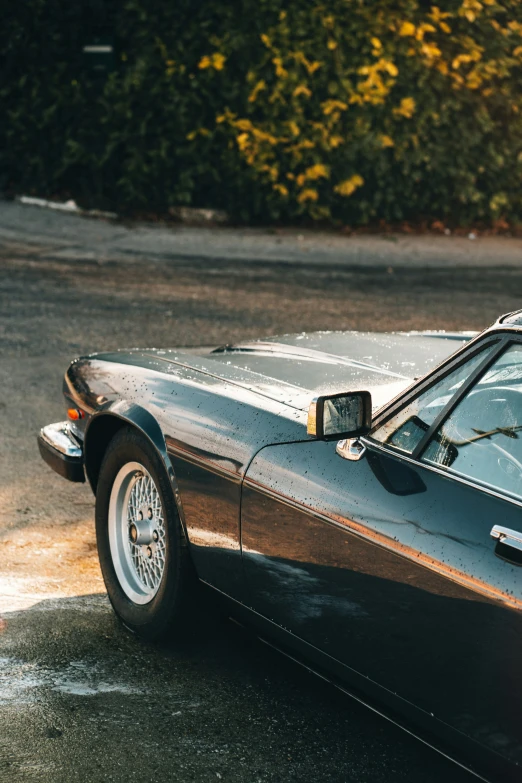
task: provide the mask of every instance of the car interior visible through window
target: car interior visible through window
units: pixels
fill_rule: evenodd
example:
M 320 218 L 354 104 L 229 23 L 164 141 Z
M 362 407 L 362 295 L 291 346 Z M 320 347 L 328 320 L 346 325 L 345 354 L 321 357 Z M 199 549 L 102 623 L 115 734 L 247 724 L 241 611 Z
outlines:
M 515 344 L 507 348 L 485 373 L 476 382 L 434 435 L 423 454 L 422 460 L 522 498 L 522 344 Z

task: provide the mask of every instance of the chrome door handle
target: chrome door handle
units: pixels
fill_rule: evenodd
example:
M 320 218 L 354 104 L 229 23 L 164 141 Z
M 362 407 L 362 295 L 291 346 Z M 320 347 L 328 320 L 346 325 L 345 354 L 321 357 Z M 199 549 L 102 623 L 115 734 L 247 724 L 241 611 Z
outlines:
M 500 526 L 494 525 L 490 533 L 491 537 L 497 540 L 497 543 L 502 544 L 518 551 L 522 552 L 522 533 L 518 531 L 513 530 Z

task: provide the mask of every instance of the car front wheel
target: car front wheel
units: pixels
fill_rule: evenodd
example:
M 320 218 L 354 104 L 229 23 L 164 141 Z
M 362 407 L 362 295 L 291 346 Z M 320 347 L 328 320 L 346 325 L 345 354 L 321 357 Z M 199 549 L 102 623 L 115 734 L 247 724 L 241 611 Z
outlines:
M 111 441 L 103 459 L 96 494 L 96 535 L 101 568 L 110 601 L 117 615 L 130 630 L 150 640 L 155 640 L 179 633 L 195 623 L 197 615 L 196 599 L 199 587 L 190 559 L 186 541 L 169 479 L 159 455 L 146 437 L 136 430 L 126 427 L 118 432 Z

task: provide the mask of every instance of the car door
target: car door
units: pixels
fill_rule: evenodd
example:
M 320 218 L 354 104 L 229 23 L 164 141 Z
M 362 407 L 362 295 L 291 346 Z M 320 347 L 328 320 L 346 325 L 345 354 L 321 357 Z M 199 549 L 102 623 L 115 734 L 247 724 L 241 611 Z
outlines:
M 402 699 L 514 763 L 522 762 L 522 679 L 519 658 L 522 647 L 522 436 L 522 346 L 498 335 L 478 344 L 427 382 L 364 441 L 365 451 L 357 461 L 342 459 L 343 445 L 314 441 L 263 448 L 249 467 L 242 492 L 242 554 L 252 604 L 260 613 Z M 494 525 L 503 529 L 495 540 L 490 536 Z

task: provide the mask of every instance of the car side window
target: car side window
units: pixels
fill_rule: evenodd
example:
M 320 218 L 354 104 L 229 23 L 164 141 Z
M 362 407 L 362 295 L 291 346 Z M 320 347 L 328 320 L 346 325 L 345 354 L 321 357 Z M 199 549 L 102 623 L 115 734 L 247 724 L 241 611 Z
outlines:
M 522 345 L 514 344 L 501 354 L 488 370 L 471 388 L 436 432 L 422 455 L 422 460 L 459 475 L 470 478 L 507 493 L 522 497 Z
M 411 455 L 422 438 L 433 423 L 436 417 L 442 410 L 466 380 L 485 358 L 492 345 L 489 345 L 418 396 L 411 401 L 390 419 L 370 434 L 372 438 L 382 443 L 391 445 Z

